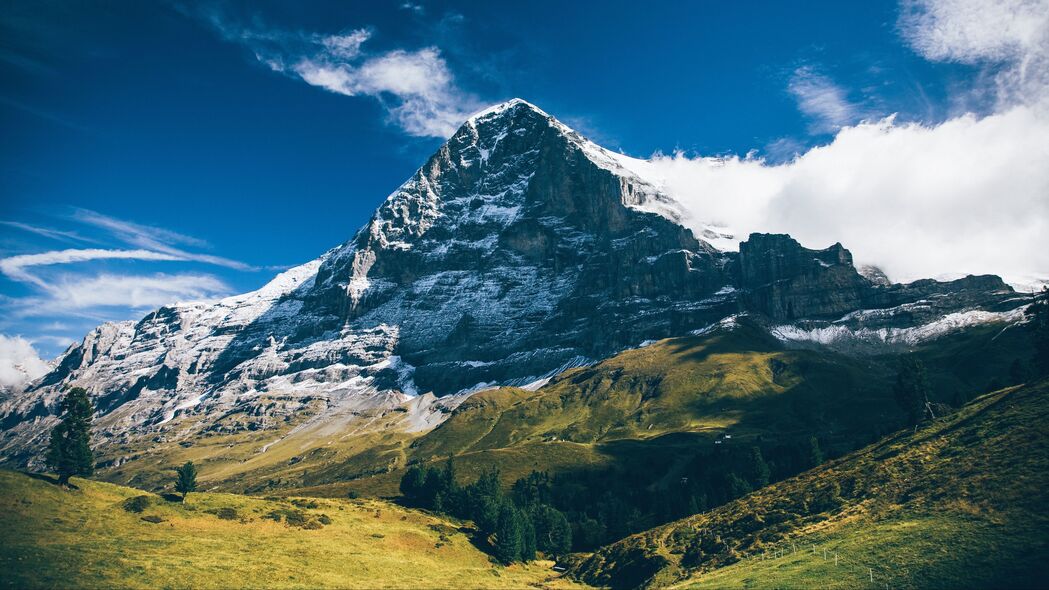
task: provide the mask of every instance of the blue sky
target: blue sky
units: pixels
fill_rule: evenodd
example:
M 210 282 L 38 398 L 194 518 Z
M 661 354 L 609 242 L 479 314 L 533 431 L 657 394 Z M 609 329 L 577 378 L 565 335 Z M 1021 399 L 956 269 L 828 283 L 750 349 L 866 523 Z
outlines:
M 306 261 L 352 236 L 383 198 L 412 173 L 466 115 L 486 105 L 517 96 L 533 102 L 600 143 L 635 156 L 682 151 L 687 158 L 752 154 L 771 170 L 813 147 L 835 142 L 840 129 L 896 113 L 895 126 L 915 123 L 931 130 L 969 111 L 982 118 L 1002 111 L 1001 77 L 1016 59 L 995 45 L 972 57 L 946 41 L 910 33 L 900 14 L 915 7 L 891 2 L 364 2 L 56 2 L 35 0 L 4 3 L 0 30 L 0 334 L 25 337 L 47 358 L 103 320 L 136 318 L 164 301 L 231 294 L 259 287 L 279 269 Z

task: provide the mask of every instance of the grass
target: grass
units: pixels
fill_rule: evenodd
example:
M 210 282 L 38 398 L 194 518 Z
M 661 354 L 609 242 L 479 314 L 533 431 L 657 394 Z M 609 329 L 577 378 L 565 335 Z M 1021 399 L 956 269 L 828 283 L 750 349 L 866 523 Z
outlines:
M 679 588 L 885 588 L 955 588 L 996 587 L 1009 580 L 1012 587 L 1036 587 L 1041 566 L 1033 556 L 1046 549 L 1039 539 L 1046 529 L 1027 522 L 1015 522 L 1007 530 L 1002 524 L 978 515 L 947 511 L 934 514 L 901 514 L 887 520 L 844 525 L 832 536 L 813 535 L 771 546 L 765 559 L 756 554 L 739 562 L 701 575 L 675 586 Z
M 75 490 L 66 490 L 40 478 L 9 471 L 0 471 L 0 586 L 14 588 L 76 587 L 83 588 L 322 588 L 434 588 L 455 587 L 500 588 L 545 587 L 566 588 L 578 585 L 558 577 L 549 561 L 506 567 L 495 564 L 449 521 L 377 500 L 268 499 L 221 493 L 191 493 L 186 505 L 150 495 L 148 505 L 141 514 L 125 510 L 124 502 L 144 492 L 122 486 L 74 478 Z
M 874 570 L 874 586 L 937 588 L 1001 586 L 1038 588 L 1049 570 L 1049 435 L 1049 381 L 983 395 L 959 411 L 913 432 L 907 430 L 799 476 L 766 487 L 727 505 L 627 538 L 579 560 L 570 571 L 579 578 L 598 585 L 766 588 L 803 587 L 871 587 L 869 567 Z M 822 559 L 822 549 L 840 554 L 837 568 Z M 793 548 L 817 545 L 819 559 Z

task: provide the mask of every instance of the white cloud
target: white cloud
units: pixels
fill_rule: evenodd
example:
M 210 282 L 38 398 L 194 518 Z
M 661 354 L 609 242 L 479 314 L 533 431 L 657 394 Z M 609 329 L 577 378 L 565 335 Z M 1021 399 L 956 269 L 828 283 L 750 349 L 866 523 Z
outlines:
M 96 241 L 82 236 L 75 232 L 58 230 L 15 221 L 0 221 L 1 224 L 55 240 L 66 242 L 82 242 L 95 243 Z
M 344 59 L 355 59 L 361 54 L 361 45 L 371 37 L 370 32 L 364 29 L 359 29 L 343 35 L 331 35 L 320 38 L 320 42 L 333 57 Z
M 41 359 L 29 341 L 19 336 L 12 337 L 0 334 L 0 388 L 19 391 L 31 381 L 47 373 L 50 369 L 47 363 Z
M 111 249 L 95 248 L 58 250 L 0 258 L 0 272 L 8 279 L 28 284 L 35 288 L 38 294 L 17 298 L 4 298 L 0 303 L 9 316 L 99 317 L 99 309 L 121 307 L 135 309 L 165 305 L 181 300 L 206 299 L 229 294 L 231 290 L 224 282 L 209 274 L 97 275 L 89 272 L 59 272 L 49 268 L 105 260 L 198 262 L 241 270 L 250 270 L 255 268 L 231 259 L 188 251 L 174 245 L 202 247 L 208 245 L 204 241 L 168 230 L 121 220 L 92 211 L 80 209 L 75 212 L 74 219 L 83 223 L 104 229 L 112 236 L 128 244 L 140 246 L 136 249 Z
M 378 100 L 387 112 L 389 121 L 413 136 L 448 138 L 466 118 L 482 106 L 476 98 L 458 87 L 439 49 L 430 46 L 415 50 L 398 49 L 368 54 L 361 46 L 372 36 L 368 29 L 360 29 L 338 35 L 293 33 L 259 27 L 247 28 L 233 24 L 213 13 L 208 19 L 226 40 L 242 44 L 251 49 L 257 59 L 275 71 L 298 78 L 311 85 L 345 96 L 365 96 Z M 407 8 L 418 12 L 415 4 Z
M 92 277 L 67 276 L 56 281 L 49 290 L 51 295 L 50 307 L 57 308 L 87 309 L 99 307 L 129 307 L 138 309 L 159 307 L 181 301 L 211 299 L 229 294 L 232 290 L 218 278 L 207 274 L 188 274 L 120 275 L 103 274 Z
M 986 92 L 979 81 L 991 79 L 998 99 L 995 111 L 983 117 L 969 113 L 937 124 L 896 123 L 893 118 L 841 127 L 830 144 L 813 148 L 783 164 L 773 165 L 756 158 L 654 157 L 647 171 L 686 207 L 694 230 L 713 224 L 728 228 L 736 239 L 718 244 L 727 247 L 755 231 L 789 233 L 809 247 L 825 247 L 839 241 L 853 251 L 857 263 L 879 265 L 895 280 L 988 273 L 997 274 L 1017 285 L 1032 285 L 1049 278 L 1049 63 L 1049 0 L 920 0 L 904 4 L 899 28 L 909 43 L 925 58 L 995 67 L 993 76 L 976 76 L 975 93 Z M 856 115 L 841 90 L 810 70 L 801 69 L 788 87 L 804 112 L 829 125 L 843 123 Z
M 812 130 L 816 132 L 833 132 L 848 124 L 855 123 L 859 118 L 860 108 L 848 100 L 846 91 L 837 85 L 828 77 L 819 73 L 812 66 L 803 66 L 795 70 L 788 85 L 788 90 L 798 102 L 799 109 L 813 120 Z
M 31 267 L 73 263 L 107 259 L 143 260 L 158 261 L 173 261 L 185 259 L 175 255 L 145 250 L 70 249 L 58 251 L 52 251 L 35 254 L 21 255 L 0 259 L 0 271 L 10 279 L 23 282 L 28 282 L 43 288 L 48 288 L 47 283 L 40 278 L 30 273 L 26 269 Z
M 657 157 L 652 162 L 652 175 L 662 179 L 668 192 L 681 201 L 692 216 L 690 223 L 697 230 L 709 222 L 729 227 L 740 240 L 753 231 L 789 233 L 809 247 L 825 247 L 839 241 L 852 250 L 858 262 L 880 265 L 895 281 L 967 273 L 997 273 L 1016 283 L 1029 283 L 1033 277 L 1049 278 L 1049 149 L 1049 115 L 1032 107 L 1021 106 L 984 118 L 966 115 L 935 126 L 893 123 L 892 119 L 843 128 L 831 143 L 811 150 L 787 164 L 769 165 L 760 159 Z
M 253 266 L 231 259 L 207 254 L 191 252 L 178 248 L 174 244 L 197 247 L 207 247 L 207 242 L 199 239 L 162 228 L 138 224 L 104 215 L 87 209 L 78 209 L 74 214 L 74 220 L 105 229 L 117 238 L 129 244 L 171 256 L 165 260 L 195 261 L 240 270 L 256 270 Z
M 994 78 L 999 102 L 1004 105 L 1045 99 L 1049 81 L 1049 0 L 909 0 L 903 2 L 899 26 L 904 37 L 917 52 L 929 60 L 997 67 Z

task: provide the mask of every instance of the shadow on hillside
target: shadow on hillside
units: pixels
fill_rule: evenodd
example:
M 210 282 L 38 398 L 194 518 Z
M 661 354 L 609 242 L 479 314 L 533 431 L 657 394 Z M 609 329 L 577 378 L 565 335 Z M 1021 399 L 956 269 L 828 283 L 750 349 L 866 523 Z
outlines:
M 30 472 L 26 471 L 22 471 L 20 472 L 28 477 L 54 485 L 58 486 L 59 482 L 58 477 L 47 474 Z M 75 490 L 79 490 L 80 488 L 71 482 L 68 482 L 65 487 Z

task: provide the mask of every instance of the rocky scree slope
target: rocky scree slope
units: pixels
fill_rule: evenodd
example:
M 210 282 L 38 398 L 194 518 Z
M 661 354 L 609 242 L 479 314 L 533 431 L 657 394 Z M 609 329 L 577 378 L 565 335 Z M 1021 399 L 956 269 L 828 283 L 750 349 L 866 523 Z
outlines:
M 103 324 L 58 359 L 55 369 L 0 405 L 0 454 L 8 463 L 24 463 L 36 456 L 55 417 L 62 389 L 72 384 L 88 388 L 98 409 L 96 429 L 100 448 L 135 440 L 188 438 L 204 433 L 305 429 L 322 423 L 329 432 L 403 404 L 420 393 L 435 393 L 412 403 L 402 426 L 409 431 L 430 429 L 473 390 L 496 384 L 528 386 L 569 367 L 589 363 L 649 340 L 690 333 L 747 310 L 767 319 L 772 334 L 801 345 L 845 342 L 877 347 L 937 335 L 939 327 L 914 337 L 909 331 L 949 318 L 945 330 L 980 322 L 1011 320 L 1025 301 L 995 277 L 974 277 L 951 283 L 925 282 L 888 286 L 861 276 L 840 244 L 823 251 L 807 250 L 787 236 L 753 235 L 736 253 L 719 251 L 681 225 L 678 207 L 636 160 L 602 149 L 527 102 L 515 99 L 473 116 L 409 179 L 386 200 L 354 238 L 308 263 L 285 272 L 258 291 L 213 302 L 181 303 L 159 309 L 139 321 Z

